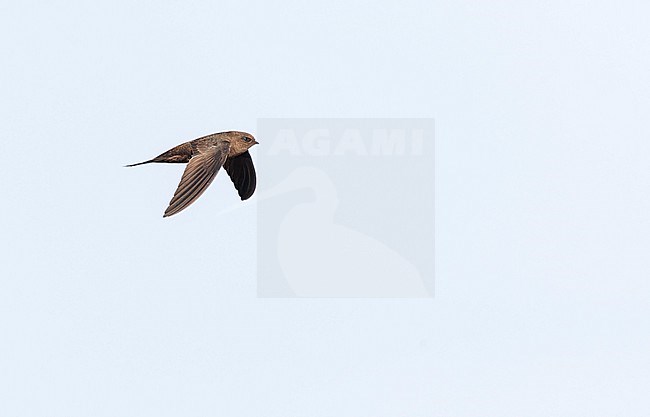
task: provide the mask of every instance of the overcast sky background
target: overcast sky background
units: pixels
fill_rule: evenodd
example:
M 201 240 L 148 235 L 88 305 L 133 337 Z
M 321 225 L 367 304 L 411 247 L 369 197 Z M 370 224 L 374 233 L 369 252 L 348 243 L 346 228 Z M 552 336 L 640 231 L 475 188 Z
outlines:
M 0 295 L 0 416 L 168 416 L 191 415 L 274 416 L 646 416 L 650 414 L 650 279 L 650 78 L 650 7 L 644 2 L 518 1 L 370 2 L 335 0 L 321 3 L 199 2 L 4 2 L 0 7 L 0 126 L 1 230 Z M 434 117 L 436 121 L 436 299 L 412 300 L 257 299 L 255 205 L 249 204 L 223 218 L 215 214 L 238 201 L 229 181 L 220 176 L 190 212 L 167 220 L 161 217 L 182 172 L 182 166 L 151 166 L 127 170 L 120 166 L 151 157 L 185 140 L 220 130 L 252 130 L 260 117 Z

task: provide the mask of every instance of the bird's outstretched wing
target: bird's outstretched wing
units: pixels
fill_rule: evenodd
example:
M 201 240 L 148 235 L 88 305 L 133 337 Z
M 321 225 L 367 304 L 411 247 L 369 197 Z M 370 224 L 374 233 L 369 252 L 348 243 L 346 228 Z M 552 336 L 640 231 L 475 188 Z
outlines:
M 248 151 L 247 151 L 237 156 L 227 158 L 223 166 L 230 177 L 234 185 L 237 190 L 241 200 L 246 200 L 252 196 L 256 187 L 256 175 L 252 159 Z
M 230 146 L 230 142 L 224 141 L 216 144 L 197 144 L 194 150 L 194 154 L 190 160 L 184 172 L 180 182 L 168 207 L 165 212 L 163 217 L 168 217 L 178 213 L 198 199 L 211 183 L 226 159 Z

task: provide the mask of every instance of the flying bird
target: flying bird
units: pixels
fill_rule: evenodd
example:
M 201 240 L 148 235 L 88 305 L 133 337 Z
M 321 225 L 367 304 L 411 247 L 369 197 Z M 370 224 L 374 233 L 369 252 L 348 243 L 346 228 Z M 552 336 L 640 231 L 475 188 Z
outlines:
M 248 149 L 258 143 L 251 134 L 237 131 L 230 131 L 208 135 L 179 145 L 150 160 L 125 166 L 130 167 L 151 163 L 188 163 L 179 184 L 163 216 L 168 217 L 178 213 L 186 208 L 202 195 L 214 179 L 222 165 L 230 177 L 242 201 L 251 197 L 256 187 L 256 175 L 252 160 Z

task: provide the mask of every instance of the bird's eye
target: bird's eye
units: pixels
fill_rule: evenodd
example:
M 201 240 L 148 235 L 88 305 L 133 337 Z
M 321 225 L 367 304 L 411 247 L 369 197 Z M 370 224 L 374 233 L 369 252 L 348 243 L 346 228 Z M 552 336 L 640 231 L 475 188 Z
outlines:
M 243 137 L 243 140 L 246 142 L 250 142 L 252 139 L 249 137 Z

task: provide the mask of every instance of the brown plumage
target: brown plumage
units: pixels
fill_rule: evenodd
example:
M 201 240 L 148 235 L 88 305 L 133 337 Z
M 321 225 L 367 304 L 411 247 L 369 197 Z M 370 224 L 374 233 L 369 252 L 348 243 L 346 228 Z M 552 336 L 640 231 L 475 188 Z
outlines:
M 230 177 L 242 200 L 246 200 L 254 193 L 256 185 L 256 174 L 248 149 L 258 143 L 251 134 L 243 132 L 231 131 L 218 133 L 202 137 L 179 145 L 148 161 L 127 165 L 129 167 L 151 163 L 188 163 L 180 182 L 165 212 L 163 217 L 167 217 L 178 213 L 186 208 L 202 195 L 214 179 L 222 165 Z

